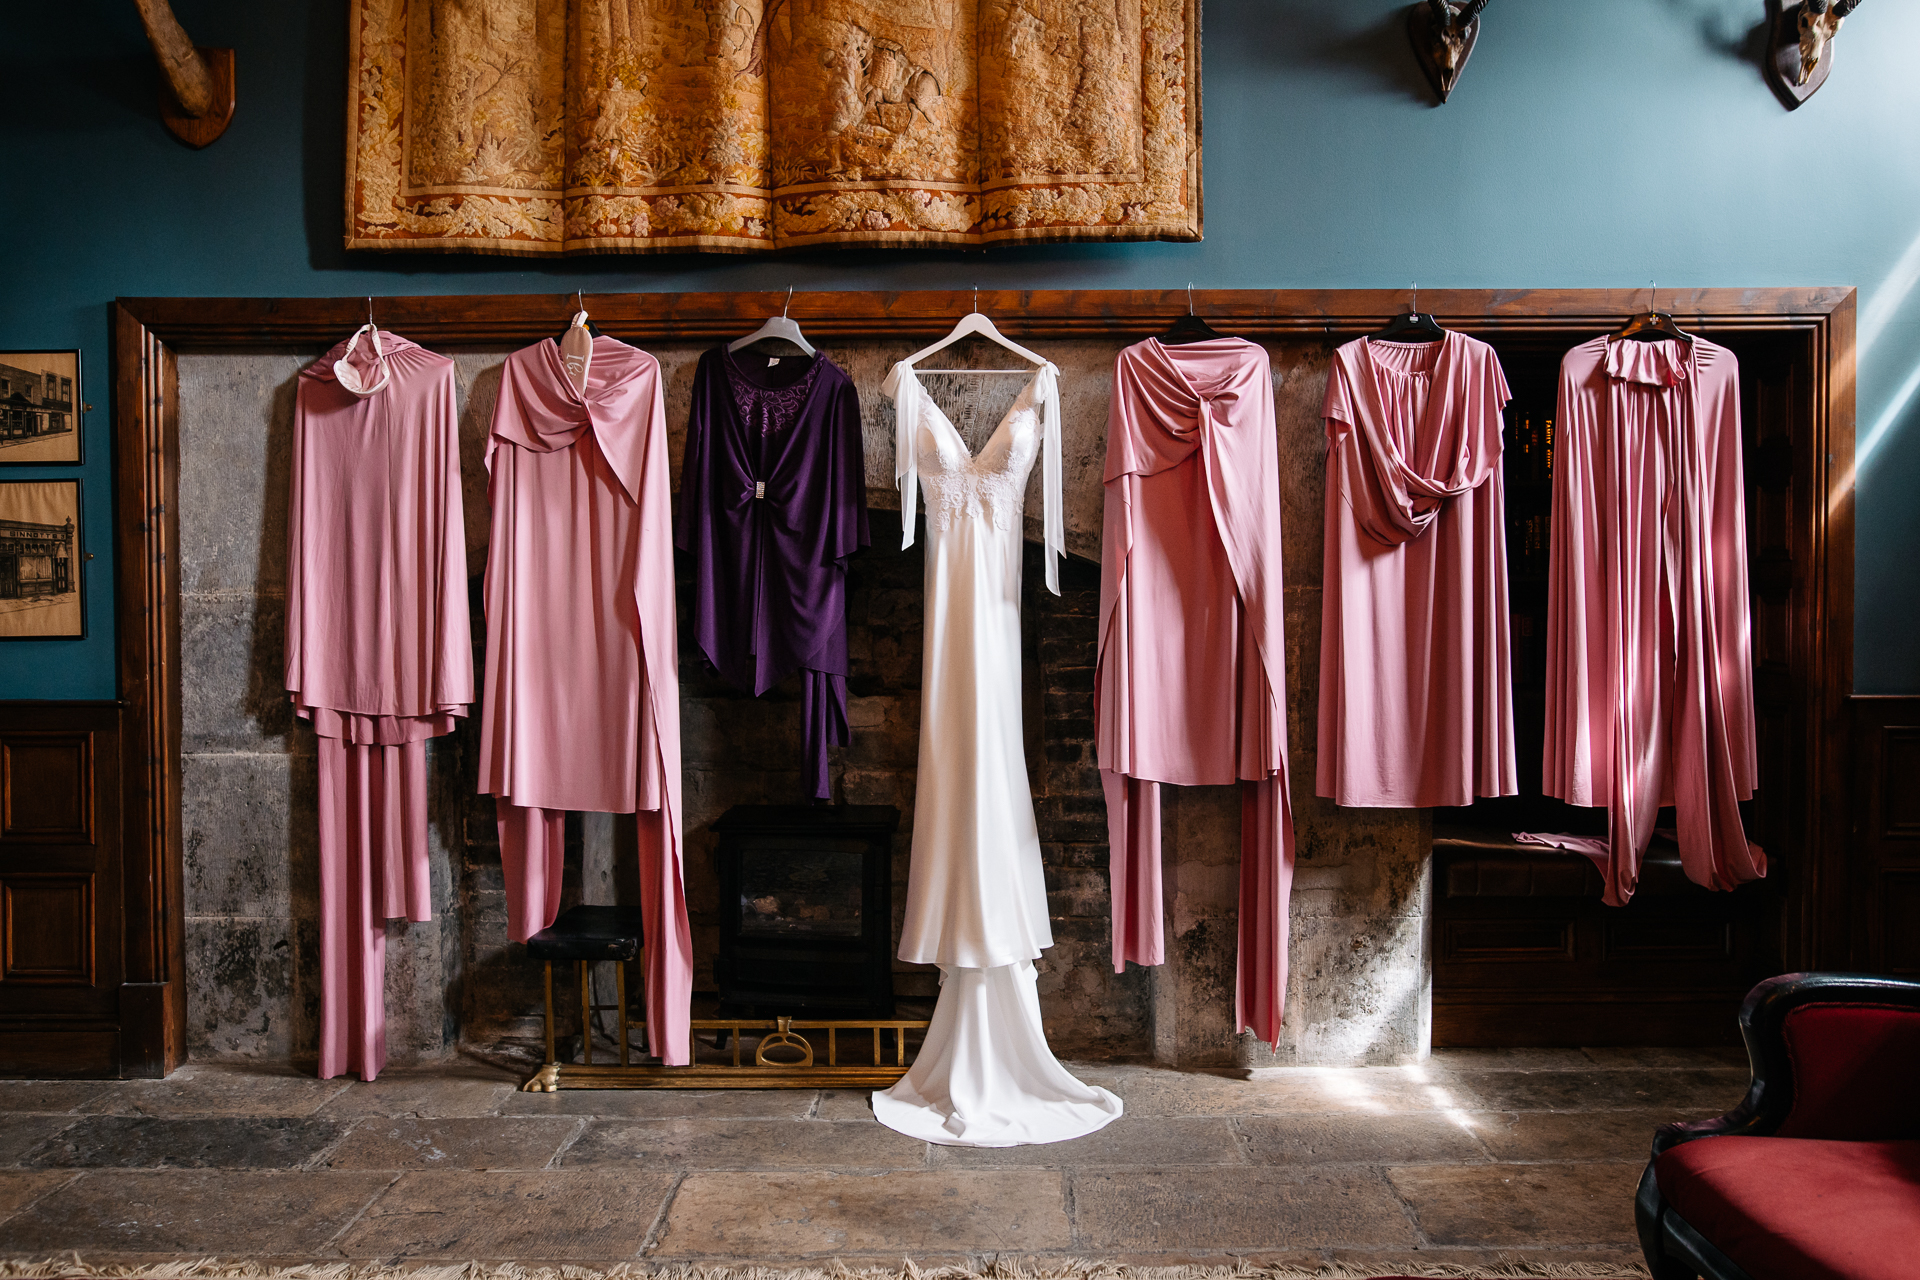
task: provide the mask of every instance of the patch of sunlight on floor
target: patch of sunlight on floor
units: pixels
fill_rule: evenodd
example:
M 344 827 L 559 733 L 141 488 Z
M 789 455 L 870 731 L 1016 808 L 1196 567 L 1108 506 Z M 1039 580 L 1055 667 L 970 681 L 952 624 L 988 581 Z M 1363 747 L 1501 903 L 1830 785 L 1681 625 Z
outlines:
M 1424 1092 L 1434 1104 L 1434 1109 L 1461 1128 L 1470 1132 L 1477 1127 L 1469 1113 L 1457 1103 L 1446 1089 L 1433 1081 L 1425 1067 L 1415 1066 L 1405 1069 L 1410 1079 L 1423 1086 Z

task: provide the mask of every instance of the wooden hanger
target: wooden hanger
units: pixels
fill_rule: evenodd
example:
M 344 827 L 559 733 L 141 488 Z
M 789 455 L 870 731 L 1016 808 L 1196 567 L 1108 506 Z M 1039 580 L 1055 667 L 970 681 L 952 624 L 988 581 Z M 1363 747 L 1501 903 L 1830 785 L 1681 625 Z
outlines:
M 790 286 L 786 303 L 780 315 L 769 319 L 753 332 L 728 344 L 728 352 L 736 352 L 762 341 L 774 339 L 783 340 L 797 347 L 806 355 L 810 357 L 816 353 L 814 347 L 805 339 L 799 326 L 787 315 L 794 289 Z
M 911 368 L 917 366 L 918 361 L 943 349 L 968 336 L 982 336 L 1036 365 L 1046 365 L 1047 360 L 1003 336 L 986 315 L 977 310 L 978 288 L 974 286 L 974 310 L 965 316 L 948 335 L 899 362 Z M 918 372 L 947 373 L 1013 373 L 1030 371 L 1021 369 L 931 369 Z
M 1189 313 L 1177 318 L 1157 338 L 1164 345 L 1180 345 L 1221 339 L 1225 336 L 1216 331 L 1195 314 L 1191 281 L 1187 287 L 1189 302 Z
M 1408 312 L 1395 317 L 1387 325 L 1367 336 L 1373 341 L 1424 342 L 1444 339 L 1446 331 L 1439 326 L 1432 314 L 1419 313 L 1417 307 L 1418 297 L 1417 282 L 1412 287 L 1412 298 Z
M 557 342 L 565 371 L 578 392 L 584 392 L 593 355 L 593 341 L 600 333 L 591 323 L 584 307 L 584 296 L 577 291 L 576 298 L 579 308 Z
M 585 325 L 589 337 L 595 338 L 603 336 L 602 331 L 588 319 Z M 584 316 L 585 312 L 583 294 L 576 289 L 576 315 Z M 556 343 L 563 343 L 567 333 L 573 326 L 572 322 L 553 338 Z
M 1671 314 L 1658 311 L 1654 306 L 1655 294 L 1654 282 L 1650 281 L 1649 309 L 1633 316 L 1612 335 L 1613 340 L 1628 339 L 1646 342 L 1676 340 L 1691 345 L 1693 337 L 1679 329 Z

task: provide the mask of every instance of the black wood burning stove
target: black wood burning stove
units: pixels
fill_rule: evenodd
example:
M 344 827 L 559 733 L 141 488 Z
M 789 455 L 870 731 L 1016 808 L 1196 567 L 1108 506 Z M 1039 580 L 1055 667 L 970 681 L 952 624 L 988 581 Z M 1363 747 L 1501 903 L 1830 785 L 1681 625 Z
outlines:
M 891 876 L 892 840 L 901 816 L 894 806 L 736 806 L 714 822 L 723 919 L 716 968 L 721 1017 L 774 1017 L 786 1014 L 833 1018 L 893 1017 Z

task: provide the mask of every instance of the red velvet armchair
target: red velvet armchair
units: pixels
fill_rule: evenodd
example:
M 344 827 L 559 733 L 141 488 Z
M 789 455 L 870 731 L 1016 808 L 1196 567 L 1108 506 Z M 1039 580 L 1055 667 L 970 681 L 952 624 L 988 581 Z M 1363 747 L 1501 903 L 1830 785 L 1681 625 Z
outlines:
M 1636 1216 L 1642 1249 L 1657 1280 L 1920 1280 L 1920 983 L 1859 974 L 1792 974 L 1764 981 L 1750 992 L 1738 1017 L 1751 1062 L 1751 1089 L 1736 1109 L 1717 1119 L 1661 1126 L 1636 1197 Z

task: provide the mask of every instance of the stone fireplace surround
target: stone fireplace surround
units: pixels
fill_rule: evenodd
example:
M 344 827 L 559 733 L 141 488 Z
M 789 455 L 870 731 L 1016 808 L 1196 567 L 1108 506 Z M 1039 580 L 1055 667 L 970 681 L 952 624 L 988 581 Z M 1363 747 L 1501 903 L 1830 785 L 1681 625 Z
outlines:
M 1041 999 L 1051 1041 L 1063 1056 L 1127 1056 L 1183 1065 L 1381 1065 L 1419 1060 L 1429 1045 L 1427 818 L 1422 811 L 1342 810 L 1312 796 L 1324 451 L 1319 413 L 1330 342 L 1313 337 L 1270 340 L 1281 444 L 1288 638 L 1288 710 L 1298 848 L 1287 1025 L 1278 1053 L 1232 1029 L 1239 806 L 1234 788 L 1166 788 L 1164 812 L 1169 963 L 1116 975 L 1110 965 L 1104 808 L 1093 762 L 1091 717 L 1105 429 L 1112 359 L 1127 338 L 1028 341 L 1062 369 L 1069 551 L 1058 599 L 1044 592 L 1031 541 L 1025 603 L 1028 751 L 1057 945 L 1042 960 Z M 315 1052 L 318 991 L 314 767 L 310 732 L 293 720 L 281 683 L 287 471 L 296 375 L 319 349 L 299 354 L 181 353 L 179 364 L 183 824 L 189 1048 L 195 1058 L 302 1060 Z M 508 944 L 491 799 L 474 795 L 474 721 L 432 745 L 433 922 L 389 925 L 387 1003 L 392 1064 L 425 1064 L 528 1032 L 539 1005 L 535 966 Z M 860 388 L 874 539 L 850 572 L 851 746 L 834 751 L 838 800 L 899 805 L 904 817 L 895 848 L 896 915 L 905 896 L 916 754 L 922 601 L 920 548 L 900 550 L 890 404 L 878 391 L 887 367 L 916 345 L 905 341 L 823 342 Z M 752 700 L 703 670 L 683 631 L 681 647 L 688 890 L 695 935 L 696 992 L 710 992 L 718 913 L 709 822 L 734 804 L 800 800 L 797 689 Z M 482 449 L 506 350 L 456 349 L 466 521 L 478 658 L 482 623 L 477 584 L 488 534 Z M 590 901 L 614 901 L 625 866 L 618 819 L 577 817 L 568 877 Z M 663 362 L 676 482 L 694 364 L 706 343 L 641 343 Z M 936 978 L 930 967 L 895 965 L 901 1001 L 931 1003 Z M 1037 482 L 1029 490 L 1029 532 L 1039 517 Z

